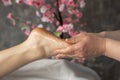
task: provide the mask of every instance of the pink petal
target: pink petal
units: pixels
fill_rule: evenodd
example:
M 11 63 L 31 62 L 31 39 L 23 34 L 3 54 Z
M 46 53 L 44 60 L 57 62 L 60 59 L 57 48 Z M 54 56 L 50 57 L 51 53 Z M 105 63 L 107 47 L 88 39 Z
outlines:
M 63 32 L 63 27 L 61 26 L 59 26 L 56 31 L 59 32 Z
M 30 36 L 30 30 L 28 29 L 26 29 L 24 33 L 28 36 L 29 34 Z

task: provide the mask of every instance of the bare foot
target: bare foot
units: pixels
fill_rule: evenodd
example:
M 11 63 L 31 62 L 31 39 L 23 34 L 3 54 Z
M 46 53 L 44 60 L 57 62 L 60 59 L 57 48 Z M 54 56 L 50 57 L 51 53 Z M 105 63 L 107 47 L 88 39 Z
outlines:
M 32 57 L 36 57 L 36 59 L 44 58 L 49 57 L 56 54 L 52 53 L 55 52 L 53 51 L 59 48 L 63 48 L 68 46 L 68 44 L 63 40 L 57 37 L 51 33 L 42 28 L 37 28 L 33 30 L 30 35 L 28 39 L 26 40 L 27 46 L 31 48 L 30 55 L 31 53 Z

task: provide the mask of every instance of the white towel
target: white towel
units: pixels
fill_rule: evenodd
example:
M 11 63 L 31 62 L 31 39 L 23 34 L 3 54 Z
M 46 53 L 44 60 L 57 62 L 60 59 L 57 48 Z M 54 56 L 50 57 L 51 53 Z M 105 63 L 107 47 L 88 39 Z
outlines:
M 46 59 L 42 59 L 44 60 L 39 60 L 31 63 L 23 67 L 8 75 L 2 79 L 0 79 L 1 80 L 100 80 L 99 76 L 92 70 L 80 64 L 72 63 L 68 61 L 64 60 L 58 60 Z

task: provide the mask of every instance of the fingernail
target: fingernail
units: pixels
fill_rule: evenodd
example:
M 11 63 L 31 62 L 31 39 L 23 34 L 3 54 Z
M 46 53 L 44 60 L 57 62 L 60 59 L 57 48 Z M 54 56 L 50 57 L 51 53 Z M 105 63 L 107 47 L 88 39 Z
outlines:
M 68 41 L 67 37 L 65 40 L 66 41 Z

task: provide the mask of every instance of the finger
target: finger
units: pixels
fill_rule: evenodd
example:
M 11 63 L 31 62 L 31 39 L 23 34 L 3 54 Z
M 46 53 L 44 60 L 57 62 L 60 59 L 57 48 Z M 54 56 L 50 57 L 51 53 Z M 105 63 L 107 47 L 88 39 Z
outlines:
M 57 56 L 56 54 L 56 59 L 64 58 L 65 59 L 70 59 L 74 57 L 71 55 L 70 55 L 58 54 Z
M 65 55 L 67 56 L 74 59 L 79 59 L 84 57 L 85 56 L 81 55 L 83 53 L 76 53 L 72 55 Z
M 82 33 L 77 34 L 79 35 L 74 36 L 71 38 L 64 40 L 67 42 L 73 44 L 79 42 L 82 38 L 86 36 L 88 34 L 86 32 L 82 32 Z
M 79 50 L 79 44 L 74 44 L 72 45 L 71 45 L 63 49 L 56 50 L 55 53 L 58 54 L 73 55 L 77 53 L 74 53 Z
M 57 50 L 53 53 L 58 54 L 71 54 L 73 51 L 73 46 L 69 46 L 69 47 L 62 49 Z
M 83 53 L 77 52 L 76 52 L 72 54 L 57 54 L 56 57 L 57 59 L 62 58 L 68 58 L 79 59 L 85 57 L 81 54 Z
M 57 59 L 63 58 L 66 57 L 64 54 L 58 54 L 54 57 Z
M 83 53 L 78 52 L 80 53 L 76 52 L 72 53 L 74 54 L 59 54 L 59 57 L 64 58 L 70 58 L 77 59 L 85 57 L 81 54 Z

